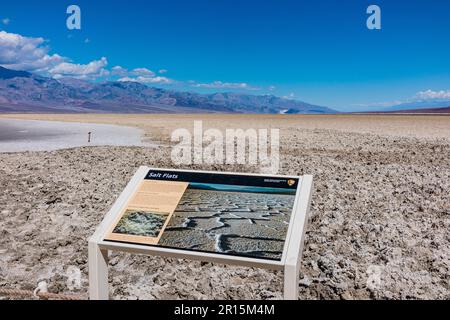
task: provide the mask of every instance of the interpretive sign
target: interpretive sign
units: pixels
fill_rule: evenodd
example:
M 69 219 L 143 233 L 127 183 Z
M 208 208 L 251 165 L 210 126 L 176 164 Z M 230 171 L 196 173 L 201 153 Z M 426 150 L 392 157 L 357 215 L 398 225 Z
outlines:
M 215 174 L 192 172 L 179 172 L 156 170 L 150 170 L 110 229 L 105 239 L 109 240 L 161 246 L 171 248 L 280 260 L 282 256 L 284 245 L 298 187 L 298 178 L 280 178 L 225 174 Z
M 105 218 L 90 241 L 89 247 L 91 299 L 108 299 L 107 280 L 104 275 L 107 271 L 107 250 L 113 250 L 167 256 L 275 269 L 283 269 L 298 280 L 298 267 L 311 193 L 312 176 L 270 176 L 247 174 L 161 169 L 141 167 L 137 172 Z M 295 298 L 297 294 L 297 280 L 293 286 L 285 282 L 285 298 Z

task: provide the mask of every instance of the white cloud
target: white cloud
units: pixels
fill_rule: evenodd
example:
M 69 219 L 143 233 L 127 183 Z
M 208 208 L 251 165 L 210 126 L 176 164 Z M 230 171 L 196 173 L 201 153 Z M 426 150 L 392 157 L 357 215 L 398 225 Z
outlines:
M 434 91 L 430 89 L 429 90 L 423 91 L 418 92 L 415 97 L 418 99 L 428 100 L 435 99 L 450 99 L 450 90 L 446 90 Z
M 50 48 L 46 45 L 46 41 L 42 37 L 35 38 L 31 37 L 27 37 L 17 34 L 0 31 L 0 65 L 7 68 L 18 70 L 22 70 L 41 73 L 45 75 L 49 75 L 56 78 L 67 77 L 73 77 L 83 79 L 94 79 L 108 74 L 108 71 L 104 68 L 107 64 L 107 59 L 103 57 L 99 60 L 90 62 L 86 64 L 75 64 L 70 62 L 68 58 L 55 54 L 49 54 Z
M 135 79 L 137 78 L 125 77 L 123 77 L 119 79 L 116 81 L 123 82 L 139 82 Z
M 130 71 L 127 69 L 120 66 L 114 66 L 111 73 L 113 76 L 117 76 L 121 77 L 116 81 L 127 82 L 137 82 L 145 84 L 171 84 L 175 82 L 174 80 L 166 77 L 160 76 L 156 76 L 155 72 L 151 71 L 150 69 L 144 68 L 136 68 Z
M 117 81 L 125 82 L 126 81 L 133 82 L 137 82 L 145 84 L 170 84 L 174 82 L 173 80 L 168 78 L 159 76 L 155 77 L 137 76 L 139 77 L 127 77 L 129 76 L 121 78 Z
M 171 84 L 175 82 L 174 80 L 166 77 L 161 76 L 157 76 L 154 72 L 146 68 L 136 68 L 130 71 L 127 69 L 120 66 L 116 66 L 112 68 L 111 75 L 121 77 L 116 81 L 127 82 L 125 81 L 132 82 L 137 82 L 145 84 Z
M 120 66 L 114 66 L 111 70 L 111 75 L 116 76 L 122 77 L 126 77 L 128 74 L 128 69 L 124 68 Z
M 45 44 L 45 40 L 42 38 L 37 38 L 25 37 L 18 34 L 9 33 L 4 31 L 0 31 L 0 65 L 9 68 L 29 71 L 40 70 L 44 70 L 54 66 L 64 61 L 65 59 L 57 54 L 51 55 L 48 54 L 49 48 Z
M 158 72 L 158 73 L 163 74 L 167 73 L 169 71 L 165 69 L 160 69 Z
M 140 82 L 145 83 L 150 83 L 157 84 L 155 83 L 164 84 L 170 84 L 174 82 L 173 80 L 166 77 L 158 76 L 154 77 L 139 77 L 136 79 Z
M 5 25 L 9 25 L 10 21 L 10 19 L 8 18 L 4 18 L 0 21 Z
M 56 78 L 67 77 L 72 77 L 80 79 L 94 79 L 105 76 L 109 75 L 109 71 L 105 69 L 108 63 L 106 58 L 102 57 L 100 60 L 92 61 L 87 64 L 77 64 L 66 62 L 61 63 L 56 66 L 52 68 L 48 71 L 52 76 Z
M 40 58 L 33 60 L 27 60 L 17 61 L 17 63 L 3 64 L 0 62 L 4 67 L 16 70 L 22 70 L 47 74 L 49 69 L 62 63 L 67 59 L 57 54 L 49 55 L 46 54 Z
M 152 71 L 146 68 L 136 68 L 131 71 L 132 76 L 133 75 L 138 76 L 152 77 L 155 76 L 155 73 Z
M 235 89 L 254 90 L 261 90 L 261 88 L 257 87 L 250 86 L 249 84 L 245 83 L 233 83 L 218 81 L 213 81 L 215 82 L 207 83 L 193 83 L 193 86 L 199 88 L 205 88 L 222 89 L 220 88 L 229 89 Z

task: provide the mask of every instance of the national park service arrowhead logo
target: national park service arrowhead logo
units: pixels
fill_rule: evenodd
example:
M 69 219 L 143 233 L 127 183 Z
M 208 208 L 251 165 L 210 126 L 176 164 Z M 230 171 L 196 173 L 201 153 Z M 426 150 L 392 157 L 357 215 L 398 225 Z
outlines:
M 293 186 L 294 185 L 296 181 L 292 179 L 289 179 L 287 182 L 287 183 L 289 186 Z

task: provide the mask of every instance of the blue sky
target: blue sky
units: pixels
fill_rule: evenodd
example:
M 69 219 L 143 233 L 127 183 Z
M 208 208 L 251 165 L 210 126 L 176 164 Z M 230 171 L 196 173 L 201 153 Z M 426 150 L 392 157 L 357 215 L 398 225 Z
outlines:
M 278 0 L 250 1 L 234 0 L 148 1 L 79 1 L 18 1 L 0 3 L 0 29 L 9 34 L 21 35 L 25 40 L 16 38 L 8 41 L 30 41 L 38 53 L 31 53 L 25 49 L 18 55 L 25 61 L 12 61 L 9 54 L 0 52 L 0 64 L 6 66 L 19 66 L 58 77 L 71 75 L 96 81 L 107 79 L 131 79 L 153 85 L 200 92 L 239 91 L 255 94 L 275 94 L 344 110 L 352 110 L 374 106 L 394 104 L 419 98 L 450 98 L 450 0 L 427 1 L 423 0 L 371 1 L 358 0 L 328 1 L 282 1 Z M 382 12 L 382 30 L 368 30 L 366 26 L 366 8 L 371 4 L 380 5 Z M 66 8 L 71 4 L 80 5 L 82 15 L 82 29 L 69 31 L 66 27 Z M 40 57 L 39 63 L 29 63 L 30 55 Z M 53 61 L 51 66 L 42 66 L 43 61 Z M 32 39 L 44 38 L 41 42 Z

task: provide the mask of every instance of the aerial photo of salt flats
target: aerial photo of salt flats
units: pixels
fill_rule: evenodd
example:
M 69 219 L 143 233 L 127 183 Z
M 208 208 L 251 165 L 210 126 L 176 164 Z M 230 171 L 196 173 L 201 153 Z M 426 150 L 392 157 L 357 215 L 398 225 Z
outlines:
M 282 254 L 292 209 L 294 204 L 295 193 L 266 193 L 236 192 L 198 189 L 190 187 L 185 192 L 173 216 L 163 234 L 158 244 L 163 246 L 236 255 L 280 260 Z M 215 183 L 211 186 L 220 186 Z
M 167 214 L 155 213 L 150 211 L 140 210 L 132 210 L 128 209 L 123 216 L 119 221 L 115 227 L 113 233 L 125 234 L 132 235 L 154 237 L 158 236 L 158 235 L 161 230 L 164 223 L 167 218 Z

